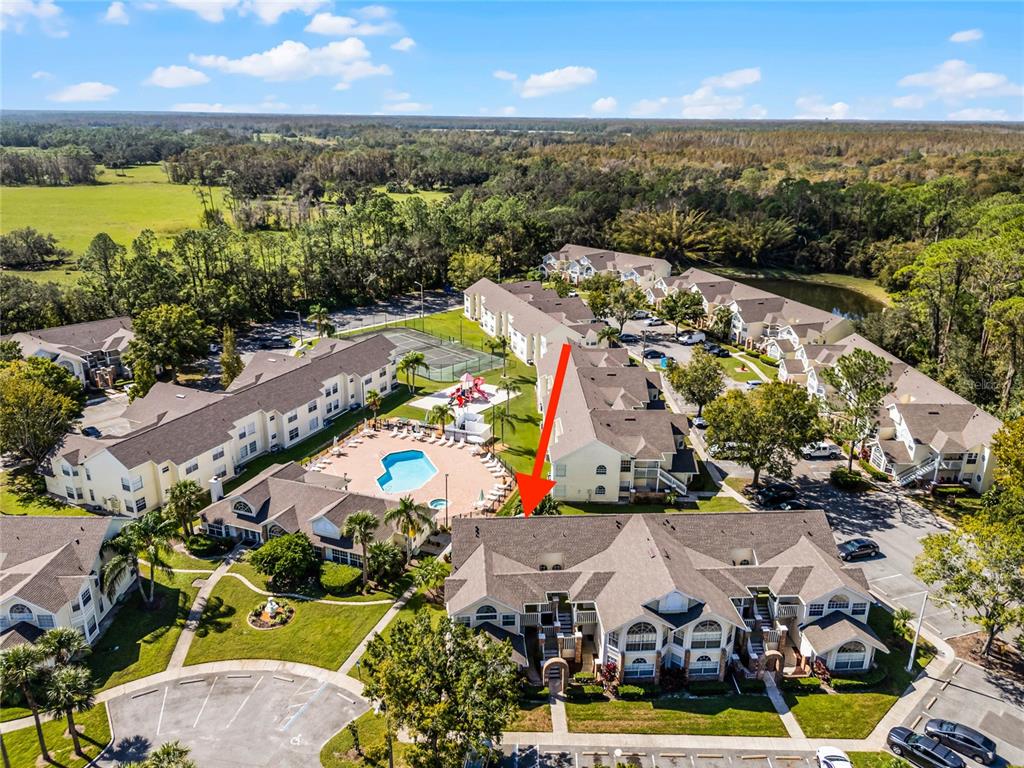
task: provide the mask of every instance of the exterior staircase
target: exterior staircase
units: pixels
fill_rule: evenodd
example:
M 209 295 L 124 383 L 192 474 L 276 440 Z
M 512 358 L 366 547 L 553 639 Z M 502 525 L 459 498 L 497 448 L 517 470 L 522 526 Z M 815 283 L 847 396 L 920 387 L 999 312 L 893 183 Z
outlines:
M 658 477 L 661 483 L 681 494 L 686 495 L 688 491 L 687 485 L 663 469 L 659 467 L 658 470 Z
M 941 459 L 941 454 L 935 453 L 924 463 L 906 470 L 895 477 L 895 479 L 898 485 L 905 486 L 913 482 L 934 471 Z
M 748 642 L 748 649 L 752 658 L 756 657 L 759 658 L 766 654 L 760 633 L 755 635 L 751 635 Z
M 760 621 L 770 623 L 771 621 L 771 612 L 768 598 L 763 596 L 757 596 L 755 599 L 755 612 Z

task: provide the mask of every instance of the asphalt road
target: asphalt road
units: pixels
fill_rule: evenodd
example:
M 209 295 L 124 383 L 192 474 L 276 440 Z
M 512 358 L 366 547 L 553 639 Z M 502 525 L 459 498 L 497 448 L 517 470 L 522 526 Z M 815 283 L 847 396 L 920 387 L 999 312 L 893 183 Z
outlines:
M 653 349 L 674 360 L 681 365 L 690 362 L 695 347 L 681 344 L 676 341 L 674 326 L 667 323 L 655 326 L 647 326 L 643 320 L 630 320 L 625 323 L 624 332 L 635 336 L 640 340 L 636 343 L 623 344 L 634 357 L 641 357 L 645 349 Z M 727 388 L 741 389 L 746 385 L 727 376 L 725 380 Z M 656 366 L 660 364 L 658 358 L 646 361 Z
M 640 768 L 817 768 L 814 753 L 794 751 L 783 753 L 746 750 L 667 750 L 637 747 L 594 747 L 509 744 L 503 746 L 502 768 L 596 768 L 600 766 L 630 765 Z

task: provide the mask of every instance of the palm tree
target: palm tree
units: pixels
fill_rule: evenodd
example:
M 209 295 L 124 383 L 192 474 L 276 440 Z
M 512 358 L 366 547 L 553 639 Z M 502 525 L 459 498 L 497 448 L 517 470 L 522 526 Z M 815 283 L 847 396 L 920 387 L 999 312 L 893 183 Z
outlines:
M 37 647 L 41 649 L 47 657 L 51 658 L 58 667 L 67 665 L 73 660 L 85 655 L 91 651 L 91 646 L 79 630 L 69 627 L 57 627 L 47 631 L 36 643 Z
M 184 532 L 187 537 L 195 536 L 194 522 L 198 513 L 204 506 L 204 491 L 196 481 L 187 479 L 178 481 L 170 487 L 166 507 L 166 512 Z
M 597 336 L 598 342 L 606 342 L 609 344 L 618 343 L 621 335 L 621 331 L 613 326 L 609 325 L 606 325 L 599 330 Z
M 197 768 L 196 762 L 189 758 L 191 749 L 176 741 L 164 743 L 154 751 L 140 764 L 139 768 Z
M 364 404 L 372 412 L 374 425 L 376 425 L 378 411 L 382 408 L 383 402 L 381 395 L 376 389 L 370 389 L 366 391 L 364 398 Z
M 342 531 L 343 536 L 352 538 L 353 542 L 361 547 L 362 577 L 363 591 L 368 587 L 368 570 L 367 545 L 374 540 L 374 535 L 380 524 L 380 520 L 372 512 L 365 510 L 360 510 L 351 515 L 346 519 Z
M 723 306 L 719 306 L 715 311 L 712 316 L 709 330 L 717 337 L 723 340 L 727 340 L 730 336 L 733 319 L 733 312 L 729 307 Z
M 318 337 L 324 336 L 324 327 L 329 321 L 329 314 L 327 310 L 323 305 L 315 304 L 309 307 L 307 315 L 307 320 L 315 323 L 317 328 Z
M 412 351 L 403 356 L 398 366 L 398 370 L 406 376 L 407 385 L 411 394 L 415 388 L 416 376 L 417 370 L 428 368 L 423 353 L 418 351 Z
M 423 560 L 414 571 L 414 582 L 417 587 L 427 590 L 429 597 L 435 601 L 442 596 L 444 582 L 450 572 L 449 565 L 434 557 L 428 557 Z
M 394 524 L 406 538 L 406 561 L 411 559 L 413 539 L 426 527 L 433 527 L 433 520 L 428 510 L 424 505 L 416 503 L 411 496 L 401 497 L 397 506 L 386 511 L 384 517 L 385 524 Z
M 116 585 L 124 574 L 134 571 L 140 579 L 139 589 L 147 606 L 151 605 L 155 596 L 155 571 L 158 566 L 169 573 L 170 569 L 163 561 L 163 555 L 170 547 L 170 543 L 176 533 L 176 523 L 163 517 L 160 511 L 153 509 L 137 519 L 125 524 L 117 536 L 109 540 L 105 546 L 116 554 L 103 566 L 101 577 L 106 594 L 112 598 L 116 591 Z M 147 597 L 141 583 L 141 574 L 138 567 L 140 555 L 144 556 L 149 565 L 149 593 Z
M 95 705 L 95 693 L 93 680 L 87 668 L 79 665 L 57 667 L 47 678 L 45 694 L 48 712 L 56 719 L 66 718 L 69 732 L 73 741 L 75 754 L 84 758 L 79 736 L 74 720 L 74 712 L 85 713 Z
M 514 380 L 508 379 L 502 379 L 501 383 L 498 385 L 498 389 L 506 394 L 505 409 L 507 414 L 509 411 L 511 398 L 515 395 L 521 393 L 522 389 L 519 383 Z
M 500 335 L 495 338 L 487 341 L 487 343 L 491 350 L 498 353 L 502 360 L 502 376 L 506 377 L 506 370 L 507 350 L 510 344 L 509 338 L 503 335 Z
M 493 410 L 491 423 L 500 425 L 500 442 L 504 444 L 504 433 L 506 425 L 513 434 L 517 429 L 517 419 L 510 414 L 507 410 Z
M 428 413 L 426 419 L 427 423 L 432 425 L 436 424 L 440 424 L 440 433 L 443 437 L 445 425 L 450 417 L 451 419 L 454 415 L 453 409 L 448 404 L 439 404 L 432 407 Z
M 39 648 L 28 644 L 14 646 L 0 654 L 0 682 L 6 692 L 15 690 L 20 691 L 33 716 L 38 741 L 42 758 L 47 762 L 51 761 L 43 733 L 40 717 L 40 709 L 33 692 L 33 687 L 42 673 L 42 666 L 45 656 Z

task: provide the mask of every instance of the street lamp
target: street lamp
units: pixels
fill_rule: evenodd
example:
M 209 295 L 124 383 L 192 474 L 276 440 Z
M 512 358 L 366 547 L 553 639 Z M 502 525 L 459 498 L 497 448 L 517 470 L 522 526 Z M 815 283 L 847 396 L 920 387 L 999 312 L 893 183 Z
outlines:
M 414 283 L 418 285 L 420 289 L 420 309 L 421 325 L 421 329 L 423 328 L 424 314 L 424 284 L 420 281 L 414 281 Z
M 926 590 L 924 594 L 913 641 L 906 669 L 908 673 L 912 670 L 915 659 L 917 645 L 923 622 L 928 598 L 928 591 Z
M 449 506 L 448 497 L 448 481 L 449 473 L 444 473 L 445 487 L 445 492 L 444 497 L 445 507 L 445 527 L 447 528 L 449 525 L 449 515 L 448 510 Z
M 298 335 L 300 346 L 303 340 L 302 331 L 302 319 L 300 311 L 287 310 L 283 311 L 287 314 L 294 314 L 297 316 L 298 330 Z

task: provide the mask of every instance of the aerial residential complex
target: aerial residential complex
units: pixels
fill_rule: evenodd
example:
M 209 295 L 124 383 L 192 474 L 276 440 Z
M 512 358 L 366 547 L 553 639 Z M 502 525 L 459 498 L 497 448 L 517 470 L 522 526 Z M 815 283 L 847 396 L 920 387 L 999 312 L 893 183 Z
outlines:
M 11 334 L 9 338 L 19 343 L 23 357 L 43 357 L 63 367 L 75 376 L 83 385 L 112 386 L 114 382 L 129 375 L 130 371 L 123 365 L 121 357 L 134 337 L 131 319 L 127 317 L 116 317 L 107 319 Z
M 560 275 L 575 283 L 596 274 L 607 273 L 638 284 L 654 306 L 673 292 L 690 291 L 699 294 L 708 317 L 724 306 L 732 313 L 730 341 L 779 360 L 779 379 L 803 384 L 811 394 L 823 397 L 829 393 L 819 375 L 822 368 L 833 365 L 838 357 L 860 347 L 891 361 L 892 392 L 885 398 L 878 431 L 868 444 L 870 463 L 903 486 L 918 480 L 966 484 L 981 493 L 993 484 L 992 437 L 1002 422 L 857 334 L 849 319 L 693 267 L 672 277 L 668 261 L 570 245 L 543 258 L 543 269 L 547 275 Z M 499 294 L 491 283 L 487 295 L 467 288 L 466 315 L 476 320 L 493 314 L 503 319 L 496 325 L 480 324 L 489 335 L 514 334 L 528 300 L 518 300 L 514 290 Z M 532 324 L 533 346 L 542 350 L 538 366 L 541 383 L 545 375 L 544 352 L 568 338 L 569 328 L 551 318 L 546 328 Z M 500 296 L 498 309 L 487 309 L 491 296 Z M 551 451 L 557 451 L 557 430 Z M 593 488 L 585 498 L 595 498 Z
M 754 675 L 767 671 L 804 675 L 819 658 L 833 671 L 861 671 L 871 667 L 875 654 L 889 651 L 866 623 L 873 600 L 861 568 L 845 566 L 836 555 L 832 531 L 822 510 L 755 514 L 644 514 L 456 520 L 453 528 L 452 573 L 445 586 L 447 611 L 457 622 L 510 636 L 528 675 L 546 680 L 554 673 L 564 682 L 569 672 L 592 672 L 612 661 L 621 680 L 658 680 L 667 669 L 682 670 L 687 678 L 722 679 L 730 663 Z
M 188 478 L 207 488 L 238 475 L 246 463 L 261 455 L 287 448 L 320 431 L 344 411 L 363 406 L 368 389 L 385 394 L 395 386 L 397 378 L 392 343 L 382 336 L 376 335 L 361 341 L 327 340 L 298 358 L 278 352 L 258 352 L 225 393 L 210 393 L 171 384 L 156 384 L 148 394 L 130 405 L 123 416 L 134 427 L 124 435 L 94 438 L 69 434 L 51 461 L 46 478 L 47 490 L 73 504 L 133 515 L 163 504 L 172 484 Z

